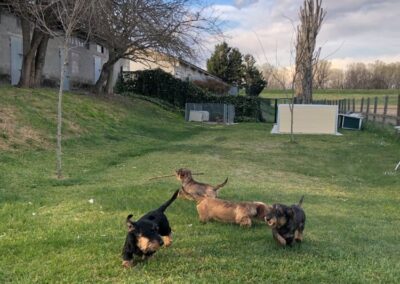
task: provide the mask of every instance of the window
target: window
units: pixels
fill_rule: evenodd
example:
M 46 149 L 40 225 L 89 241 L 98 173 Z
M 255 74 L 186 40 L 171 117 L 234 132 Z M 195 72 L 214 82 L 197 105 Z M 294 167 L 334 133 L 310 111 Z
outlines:
M 97 44 L 97 52 L 102 53 L 104 53 L 104 47 L 100 45 Z

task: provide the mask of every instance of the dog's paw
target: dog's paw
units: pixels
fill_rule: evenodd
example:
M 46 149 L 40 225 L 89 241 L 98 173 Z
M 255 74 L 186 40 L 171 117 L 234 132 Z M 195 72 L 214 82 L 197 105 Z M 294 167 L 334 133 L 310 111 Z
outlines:
M 122 263 L 122 266 L 125 268 L 130 268 L 134 266 L 135 265 L 133 261 L 124 260 Z
M 164 236 L 162 237 L 164 244 L 165 245 L 163 246 L 168 247 L 172 245 L 172 237 L 170 236 Z

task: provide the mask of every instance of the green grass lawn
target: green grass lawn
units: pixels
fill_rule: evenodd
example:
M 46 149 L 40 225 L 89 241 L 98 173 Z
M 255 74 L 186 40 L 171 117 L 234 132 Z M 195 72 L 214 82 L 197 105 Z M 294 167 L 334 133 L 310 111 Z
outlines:
M 378 103 L 383 105 L 385 96 L 389 96 L 389 105 L 397 105 L 398 95 L 400 94 L 400 90 L 393 89 L 373 90 L 339 90 L 329 89 L 327 90 L 314 90 L 313 97 L 316 100 L 321 100 L 325 99 L 329 100 L 350 99 L 354 99 L 358 102 L 363 98 L 371 98 L 378 97 Z M 261 97 L 268 98 L 286 98 L 285 93 L 281 90 L 273 90 L 265 89 L 260 95 Z
M 296 136 L 297 144 L 288 143 L 288 135 L 270 135 L 271 124 L 245 123 L 231 126 L 188 124 L 181 116 L 144 101 L 119 98 L 107 99 L 68 93 L 65 97 L 64 112 L 64 171 L 66 178 L 60 182 L 55 179 L 55 126 L 56 92 L 49 90 L 21 90 L 7 87 L 0 90 L 0 283 L 52 283 L 56 282 L 71 283 L 264 283 L 272 282 L 331 283 L 398 283 L 400 278 L 400 175 L 393 170 L 400 157 L 400 142 L 393 137 L 382 132 L 360 131 L 343 131 L 344 136 Z M 180 166 L 206 173 L 198 179 L 215 185 L 229 176 L 229 182 L 221 191 L 221 198 L 232 200 L 256 200 L 271 204 L 277 202 L 292 204 L 305 194 L 304 208 L 307 216 L 304 244 L 290 248 L 280 248 L 273 241 L 270 230 L 261 222 L 250 228 L 218 223 L 199 224 L 194 203 L 178 199 L 167 211 L 174 233 L 174 243 L 170 248 L 161 250 L 151 259 L 128 270 L 121 267 L 121 250 L 126 232 L 124 220 L 130 212 L 137 218 L 167 200 L 180 184 L 173 178 L 148 181 L 150 177 L 171 173 Z

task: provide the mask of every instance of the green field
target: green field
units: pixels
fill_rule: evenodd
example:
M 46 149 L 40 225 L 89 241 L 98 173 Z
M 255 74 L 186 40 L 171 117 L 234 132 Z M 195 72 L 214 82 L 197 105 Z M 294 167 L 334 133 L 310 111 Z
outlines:
M 387 95 L 389 98 L 389 105 L 397 105 L 398 95 L 400 94 L 400 90 L 393 89 L 373 90 L 349 90 L 314 90 L 313 97 L 316 100 L 321 100 L 325 99 L 329 100 L 350 99 L 356 99 L 356 101 L 360 101 L 362 97 L 366 98 L 370 97 L 371 98 L 378 97 L 379 104 L 383 104 L 384 98 Z M 287 95 L 281 90 L 273 90 L 265 89 L 260 95 L 260 97 L 269 98 L 285 98 Z
M 0 283 L 87 283 L 289 283 L 398 283 L 400 278 L 400 175 L 393 170 L 400 157 L 400 142 L 385 132 L 359 131 L 343 131 L 343 136 L 296 136 L 296 144 L 288 143 L 288 135 L 270 135 L 271 124 L 244 123 L 230 126 L 185 123 L 182 116 L 141 100 L 116 97 L 109 99 L 69 93 L 65 95 L 64 114 L 64 180 L 55 180 L 55 125 L 56 93 L 51 90 L 23 90 L 7 87 L 0 90 Z M 193 202 L 177 200 L 167 211 L 174 233 L 174 244 L 169 248 L 160 250 L 153 258 L 130 269 L 122 269 L 120 255 L 126 232 L 124 220 L 130 212 L 138 217 L 163 203 L 180 186 L 174 178 L 149 181 L 150 177 L 171 173 L 182 166 L 205 173 L 199 180 L 215 184 L 229 177 L 229 182 L 221 191 L 221 198 L 232 200 L 255 200 L 270 203 L 280 202 L 290 204 L 298 201 L 301 195 L 305 195 L 304 207 L 307 217 L 304 244 L 290 248 L 280 248 L 273 241 L 270 230 L 261 222 L 250 228 L 241 228 L 235 225 L 215 223 L 200 224 Z

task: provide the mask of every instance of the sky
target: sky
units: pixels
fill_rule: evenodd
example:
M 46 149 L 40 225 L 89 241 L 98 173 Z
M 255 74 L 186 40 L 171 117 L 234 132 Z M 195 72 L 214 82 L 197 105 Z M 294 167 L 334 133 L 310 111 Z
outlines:
M 326 17 L 317 39 L 317 48 L 321 46 L 321 53 L 320 58 L 328 60 L 332 62 L 333 67 L 343 68 L 350 62 L 363 62 L 367 63 L 379 60 L 386 62 L 400 61 L 400 0 L 322 0 L 322 6 L 327 12 Z M 251 53 L 260 65 L 267 62 L 276 66 L 288 66 L 293 64 L 294 58 L 293 50 L 294 44 L 294 27 L 299 23 L 298 18 L 299 7 L 303 4 L 303 0 L 211 0 L 213 9 L 223 22 L 223 29 L 228 45 L 239 48 L 242 53 Z M 212 52 L 217 42 L 210 42 L 208 49 Z

